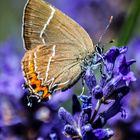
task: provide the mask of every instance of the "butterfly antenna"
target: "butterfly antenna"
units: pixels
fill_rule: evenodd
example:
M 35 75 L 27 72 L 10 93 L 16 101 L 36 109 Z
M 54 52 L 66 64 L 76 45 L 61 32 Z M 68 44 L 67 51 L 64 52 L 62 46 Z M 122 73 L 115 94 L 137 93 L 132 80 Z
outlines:
M 101 36 L 100 36 L 98 44 L 99 43 L 100 43 L 102 39 L 109 27 L 112 22 L 113 18 L 113 16 L 111 16 L 109 22 L 106 27 L 104 31 Z

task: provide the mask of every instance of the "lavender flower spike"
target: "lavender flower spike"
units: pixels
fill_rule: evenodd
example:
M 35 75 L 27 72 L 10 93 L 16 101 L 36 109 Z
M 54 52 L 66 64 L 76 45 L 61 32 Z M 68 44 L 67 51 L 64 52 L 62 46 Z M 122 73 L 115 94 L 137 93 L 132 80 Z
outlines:
M 76 123 L 71 114 L 68 112 L 62 107 L 59 109 L 58 115 L 59 113 L 59 118 L 60 118 L 66 123 L 64 124 L 76 125 Z
M 126 118 L 126 114 L 127 114 L 121 102 L 122 98 L 123 98 L 128 94 L 130 89 L 129 85 L 131 81 L 135 81 L 136 79 L 133 72 L 131 71 L 130 66 L 136 61 L 134 60 L 127 61 L 125 56 L 126 50 L 127 52 L 127 47 L 118 48 L 116 47 L 112 47 L 107 53 L 103 54 L 102 55 L 103 60 L 100 64 L 99 73 L 96 74 L 96 70 L 89 66 L 86 69 L 84 77 L 83 77 L 86 84 L 88 88 L 88 94 L 86 95 L 80 95 L 79 98 L 80 102 L 81 100 L 81 105 L 76 95 L 73 95 L 73 115 L 72 115 L 63 108 L 61 107 L 59 110 L 59 115 L 60 119 L 64 120 L 65 124 L 64 129 L 64 134 L 74 140 L 107 140 L 114 135 L 114 133 L 111 129 L 107 128 L 104 128 L 105 124 L 113 117 L 120 112 L 121 112 L 121 114 L 122 118 Z M 105 107 L 106 106 L 103 111 L 99 113 L 99 110 L 103 103 Z
M 110 137 L 114 135 L 114 132 L 112 130 L 108 129 L 95 129 L 97 130 L 93 130 L 93 134 L 94 133 L 96 138 L 98 139 L 96 140 L 106 140 L 110 138 Z
M 125 53 L 127 51 L 127 47 L 117 48 L 118 47 L 113 47 L 107 51 L 104 56 L 105 63 L 106 67 L 104 68 L 106 68 L 106 72 L 110 74 L 112 74 L 112 69 L 113 71 L 114 65 L 116 60 L 119 55 Z

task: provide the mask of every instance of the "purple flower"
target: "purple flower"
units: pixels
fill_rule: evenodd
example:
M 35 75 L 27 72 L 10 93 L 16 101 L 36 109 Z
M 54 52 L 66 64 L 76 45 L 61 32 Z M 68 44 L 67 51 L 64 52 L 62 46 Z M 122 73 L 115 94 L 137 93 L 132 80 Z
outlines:
M 121 87 L 125 87 L 130 85 L 128 84 L 132 81 L 135 81 L 136 79 L 133 72 L 131 71 L 130 66 L 136 61 L 134 60 L 126 61 L 126 57 L 125 57 L 124 53 L 126 53 L 127 49 L 127 47 L 118 48 L 114 47 L 110 49 L 108 50 L 110 51 L 106 51 L 108 52 L 104 54 L 105 64 L 104 76 L 105 74 L 107 78 L 104 81 L 103 91 L 104 99 L 114 99 L 114 97 L 111 97 L 115 94 L 114 93 L 116 94 L 117 93 L 113 91 L 118 91 L 118 89 L 124 89 Z M 115 99 L 117 96 L 115 95 Z M 101 78 L 102 80 L 102 77 Z
M 133 60 L 126 61 L 126 57 L 124 55 L 120 55 L 119 58 L 118 58 L 116 63 L 117 63 L 115 68 L 114 69 L 114 74 L 118 74 L 117 75 L 121 74 L 123 76 L 123 80 L 125 81 L 128 86 L 131 81 L 136 81 L 136 77 L 135 77 L 133 72 L 130 70 L 130 66 L 137 61 Z
M 79 97 L 79 98 L 82 102 L 82 108 L 85 108 L 92 107 L 92 96 L 82 95 L 80 96 Z
M 108 139 L 115 134 L 114 133 L 112 130 L 108 129 L 96 129 L 93 131 L 95 135 L 98 139 L 99 140 L 103 140 Z
M 101 99 L 103 95 L 103 90 L 101 86 L 97 85 L 96 87 L 92 89 L 93 97 L 94 95 L 95 99 Z
M 116 60 L 119 55 L 125 53 L 127 51 L 127 47 L 117 48 L 118 47 L 113 47 L 107 51 L 104 56 L 105 65 L 106 67 L 105 66 L 107 73 L 112 74 L 112 73 L 115 63 Z
M 63 122 L 66 124 L 77 126 L 76 125 L 76 123 L 72 115 L 68 112 L 62 107 L 59 109 L 59 118 L 65 121 Z
M 120 53 L 119 48 L 115 47 L 110 48 L 112 49 L 108 49 L 110 50 L 106 52 L 104 58 L 107 62 L 114 63 L 116 59 L 119 55 Z
M 109 120 L 120 112 L 122 118 L 126 118 L 127 116 L 126 110 L 123 108 L 122 99 L 128 94 L 130 89 L 129 85 L 130 81 L 135 81 L 135 78 L 133 73 L 130 68 L 130 66 L 136 61 L 134 60 L 127 61 L 125 55 L 124 55 L 128 49 L 125 47 L 120 48 L 114 47 L 108 51 L 100 56 L 94 56 L 97 57 L 97 63 L 94 61 L 92 65 L 88 65 L 85 72 L 83 79 L 85 82 L 87 86 L 89 91 L 89 95 L 80 95 L 78 100 L 77 95 L 73 95 L 73 115 L 62 107 L 59 110 L 58 115 L 59 113 L 59 118 L 63 120 L 65 124 L 64 127 L 64 134 L 68 137 L 72 138 L 73 139 L 81 139 L 86 140 L 90 139 L 101 140 L 106 140 L 113 136 L 114 132 L 112 130 L 103 128 L 105 125 Z M 105 107 L 102 112 L 99 113 L 99 109 L 103 103 Z M 100 73 L 96 74 L 96 69 L 99 68 L 100 72 Z M 99 61 L 98 57 L 102 58 L 104 59 L 100 59 L 100 63 L 98 63 Z M 79 101 L 81 101 L 81 106 Z
M 63 132 L 67 137 L 76 138 L 74 137 L 78 138 L 81 138 L 81 132 L 79 131 L 80 129 L 78 124 L 72 115 L 68 112 L 67 112 L 62 106 L 59 110 L 58 114 L 60 119 L 64 121 L 65 125 L 64 128 L 64 132 Z
M 89 67 L 86 71 L 85 76 L 84 74 L 84 79 L 86 84 L 90 91 L 92 90 L 92 88 L 96 86 L 97 82 L 96 83 L 96 78 L 94 73 Z
M 100 75 L 100 79 L 94 75 L 96 74 L 93 69 L 89 66 L 88 67 L 85 73 L 84 78 L 86 84 L 90 92 L 94 97 L 96 99 L 100 99 L 105 101 L 111 99 L 115 100 L 119 94 L 119 92 L 115 92 L 119 89 L 123 90 L 127 86 L 129 86 L 129 84 L 131 81 L 135 81 L 136 79 L 133 72 L 131 71 L 130 66 L 136 61 L 134 60 L 126 61 L 126 58 L 124 54 L 127 50 L 127 47 L 123 47 L 119 48 L 115 47 L 111 47 L 105 54 L 101 54 L 103 55 L 103 66 L 100 66 L 99 65 L 101 74 Z M 129 92 L 125 91 L 123 91 L 121 92 L 125 95 Z
M 60 119 L 63 120 L 64 124 L 65 124 L 64 129 L 64 133 L 66 137 L 69 137 L 73 139 L 84 139 L 82 140 L 94 139 L 101 140 L 110 138 L 113 134 L 111 130 L 105 129 L 100 128 L 101 124 L 101 121 L 98 125 L 96 122 L 96 128 L 98 129 L 94 129 L 95 125 L 94 127 L 94 123 L 92 127 L 91 117 L 92 113 L 92 109 L 91 104 L 85 108 L 82 108 L 81 113 L 79 109 L 78 112 L 74 111 L 76 109 L 74 108 L 73 107 L 73 112 L 75 112 L 75 114 L 73 115 L 67 111 L 62 107 L 59 110 L 58 114 Z M 85 98 L 88 96 L 85 96 L 80 99 L 84 104 L 85 102 Z M 77 113 L 78 115 L 77 119 L 75 119 L 75 115 Z M 78 99 L 76 100 L 78 105 L 79 103 Z M 74 98 L 77 98 L 76 96 L 74 94 Z M 76 102 L 73 102 L 74 105 Z

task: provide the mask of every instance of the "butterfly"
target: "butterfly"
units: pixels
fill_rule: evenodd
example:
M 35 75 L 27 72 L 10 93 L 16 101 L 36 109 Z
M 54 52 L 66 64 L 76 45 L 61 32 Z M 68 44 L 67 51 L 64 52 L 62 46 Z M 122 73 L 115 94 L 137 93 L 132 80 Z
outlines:
M 48 100 L 51 94 L 59 90 L 63 91 L 69 88 L 75 84 L 82 76 L 85 71 L 86 71 L 87 67 L 92 65 L 94 56 L 96 50 L 100 51 L 93 43 L 87 32 L 77 23 L 69 17 L 59 10 L 50 4 L 42 0 L 28 0 L 26 4 L 24 9 L 23 20 L 23 35 L 24 47 L 26 51 L 23 57 L 22 62 L 22 69 L 24 76 L 26 84 L 30 92 L 31 96 L 35 96 L 42 100 L 44 99 Z

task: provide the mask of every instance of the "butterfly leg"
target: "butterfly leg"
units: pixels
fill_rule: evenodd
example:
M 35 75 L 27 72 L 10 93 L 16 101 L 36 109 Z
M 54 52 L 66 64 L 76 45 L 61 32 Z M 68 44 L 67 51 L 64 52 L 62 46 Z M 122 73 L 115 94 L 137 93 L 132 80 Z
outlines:
M 27 96 L 28 104 L 26 104 L 30 107 L 32 107 L 33 103 L 33 98 L 37 100 L 38 103 L 42 101 L 41 100 L 39 96 L 35 95 L 29 95 Z
M 85 90 L 85 84 L 83 76 L 82 76 L 81 80 L 82 79 L 81 83 L 82 81 L 82 90 L 80 95 L 78 96 L 79 98 L 84 94 Z
M 24 82 L 22 85 L 22 89 L 28 89 L 30 87 Z

